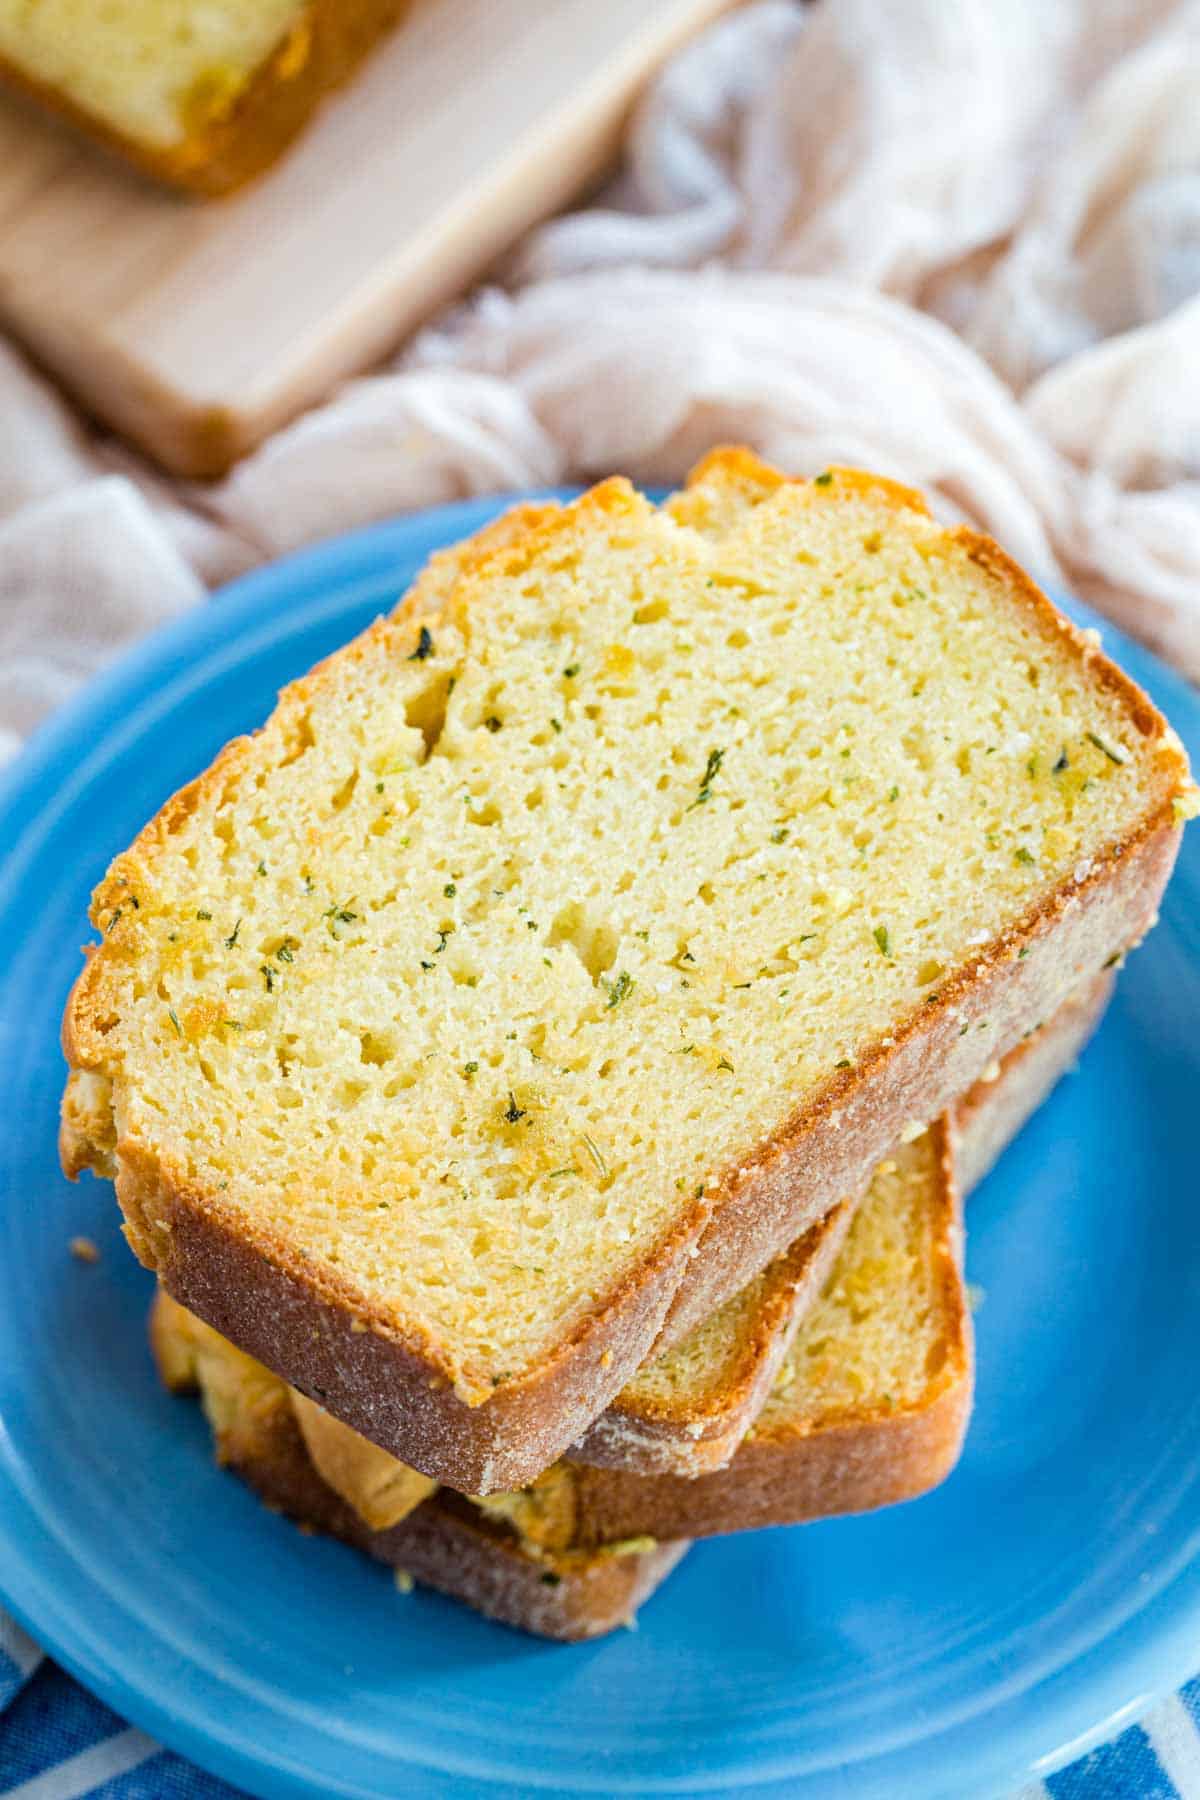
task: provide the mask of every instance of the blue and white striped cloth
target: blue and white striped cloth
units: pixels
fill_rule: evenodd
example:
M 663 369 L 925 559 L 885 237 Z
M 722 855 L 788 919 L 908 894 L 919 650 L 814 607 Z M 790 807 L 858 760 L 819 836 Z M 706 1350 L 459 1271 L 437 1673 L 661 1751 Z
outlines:
M 0 1795 L 5 1800 L 79 1800 L 86 1795 L 101 1800 L 237 1800 L 237 1791 L 170 1752 L 124 1722 L 44 1656 L 26 1634 L 0 1610 Z M 1199 1678 L 1116 1738 L 1047 1780 L 1027 1786 L 1012 1800 L 1200 1800 L 1200 1682 Z

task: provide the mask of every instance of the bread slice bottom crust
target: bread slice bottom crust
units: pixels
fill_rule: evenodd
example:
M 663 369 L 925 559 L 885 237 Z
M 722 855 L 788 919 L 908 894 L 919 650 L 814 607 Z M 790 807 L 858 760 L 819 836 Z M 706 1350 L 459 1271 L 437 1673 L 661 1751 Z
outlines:
M 302 1529 L 332 1536 L 395 1569 L 401 1581 L 408 1578 L 461 1601 L 491 1619 L 552 1640 L 577 1641 L 598 1637 L 628 1623 L 686 1553 L 687 1541 L 554 1553 L 523 1544 L 513 1533 L 448 1492 L 429 1498 L 397 1525 L 376 1532 L 322 1480 L 312 1462 L 281 1383 L 283 1403 L 260 1409 L 254 1424 L 228 1446 L 223 1460 L 273 1509 L 300 1523 Z

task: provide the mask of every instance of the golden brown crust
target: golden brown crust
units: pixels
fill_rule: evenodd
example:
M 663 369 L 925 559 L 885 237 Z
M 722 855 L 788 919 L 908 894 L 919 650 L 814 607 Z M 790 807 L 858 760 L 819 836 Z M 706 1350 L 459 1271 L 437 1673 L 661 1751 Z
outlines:
M 678 1526 L 683 1518 L 693 1539 L 867 1511 L 921 1496 L 947 1477 L 957 1462 L 970 1414 L 971 1382 L 964 1377 L 918 1409 L 897 1412 L 891 1419 L 867 1418 L 833 1421 L 786 1454 L 776 1444 L 749 1439 L 729 1467 L 693 1478 L 665 1475 L 625 1479 L 619 1470 L 581 1469 L 577 1541 L 596 1545 Z
M 6 81 L 153 179 L 202 196 L 225 195 L 258 176 L 284 152 L 328 94 L 348 80 L 379 38 L 398 22 L 410 0 L 311 0 L 229 109 L 201 124 L 177 147 L 157 151 L 127 136 L 0 55 L 0 72 Z
M 455 1392 L 447 1354 L 416 1321 L 398 1323 L 331 1270 L 316 1272 L 278 1238 L 230 1215 L 218 1195 L 193 1190 L 180 1173 L 130 1140 L 117 1143 L 118 1192 L 134 1248 L 178 1299 L 358 1431 L 422 1472 L 467 1492 L 486 1493 L 525 1485 L 576 1441 L 651 1353 L 676 1343 L 845 1197 L 859 1194 L 908 1121 L 938 1116 L 1036 1021 L 1050 1017 L 1076 986 L 1141 937 L 1151 924 L 1180 841 L 1175 802 L 1188 780 L 1183 754 L 1150 704 L 987 540 L 960 533 L 978 560 L 991 560 L 1013 598 L 1125 700 L 1137 729 L 1162 744 L 1162 795 L 1127 835 L 1063 882 L 961 968 L 852 1069 L 832 1076 L 771 1138 L 723 1172 L 537 1369 L 484 1396 Z M 454 576 L 496 568 L 512 575 L 585 519 L 613 530 L 650 512 L 649 503 L 622 479 L 613 477 L 567 508 L 547 508 L 515 530 L 501 525 L 459 552 L 442 604 L 452 611 L 463 591 Z M 229 745 L 206 774 L 167 803 L 99 889 L 94 917 L 181 810 L 190 811 L 249 751 L 246 738 Z M 90 960 L 70 1000 L 63 1043 L 73 1066 L 103 1068 L 104 1039 L 92 1012 L 108 945 Z M 715 460 L 736 481 L 778 486 L 786 479 L 745 453 L 723 452 Z M 416 618 L 404 606 L 339 654 L 359 658 L 380 633 L 416 634 Z M 898 510 L 917 503 L 908 491 L 850 471 L 836 480 L 881 491 Z M 281 717 L 301 706 L 319 668 L 281 696 Z M 837 489 L 812 486 L 813 503 Z
M 1071 997 L 1050 1022 L 1018 1044 L 989 1075 L 976 1083 L 950 1111 L 958 1176 L 964 1195 L 986 1177 L 994 1162 L 1075 1061 L 1101 1021 L 1112 994 L 1115 976 L 1107 970 Z

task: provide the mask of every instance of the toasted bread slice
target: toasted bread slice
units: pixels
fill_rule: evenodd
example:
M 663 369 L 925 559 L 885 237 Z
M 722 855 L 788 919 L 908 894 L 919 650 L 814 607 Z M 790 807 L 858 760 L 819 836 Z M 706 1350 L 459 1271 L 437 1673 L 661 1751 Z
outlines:
M 130 0 L 98 7 L 89 0 L 0 0 L 0 67 L 7 78 L 148 174 L 176 186 L 204 194 L 225 193 L 260 173 L 286 148 L 327 94 L 351 74 L 379 36 L 397 22 L 407 0 L 273 0 L 220 4 L 210 0 Z
M 865 1180 L 907 1124 L 933 1118 L 1081 981 L 1148 928 L 1193 794 L 1180 746 L 1151 705 L 986 539 L 936 526 L 906 489 L 849 472 L 791 484 L 741 453 L 706 463 L 682 500 L 657 510 L 621 481 L 609 482 L 512 537 L 463 555 L 434 610 L 401 609 L 290 689 L 257 737 L 238 741 L 154 819 L 97 890 L 92 915 L 103 935 L 68 1005 L 65 1163 L 115 1173 L 132 1245 L 181 1301 L 355 1429 L 428 1475 L 480 1494 L 526 1483 L 583 1434 L 651 1353 L 682 1338 Z

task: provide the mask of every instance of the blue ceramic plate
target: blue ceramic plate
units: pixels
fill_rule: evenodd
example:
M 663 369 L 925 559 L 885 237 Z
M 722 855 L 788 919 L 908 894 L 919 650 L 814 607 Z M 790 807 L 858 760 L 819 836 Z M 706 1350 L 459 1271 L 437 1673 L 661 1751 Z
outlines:
M 430 550 L 479 526 L 497 507 L 492 501 L 450 508 L 337 541 L 251 577 L 142 647 L 44 731 L 0 793 L 0 1050 L 8 1123 L 0 1144 L 0 1591 L 29 1630 L 109 1704 L 199 1763 L 260 1794 L 498 1797 L 528 1793 L 960 1796 L 999 1793 L 1074 1756 L 1192 1673 L 1200 1657 L 1200 1228 L 1195 1143 L 1200 1066 L 1200 827 L 1194 828 L 1156 931 L 1131 963 L 1098 1041 L 972 1203 L 970 1267 L 980 1286 L 978 1408 L 961 1468 L 933 1497 L 874 1517 L 748 1535 L 698 1546 L 630 1631 L 589 1647 L 544 1646 L 429 1594 L 399 1595 L 388 1573 L 332 1543 L 304 1540 L 213 1466 L 200 1412 L 157 1388 L 142 1335 L 150 1282 L 124 1248 L 107 1184 L 66 1184 L 56 1162 L 60 1010 L 79 961 L 89 889 L 147 816 L 230 736 L 264 717 L 278 687 L 388 607 Z M 1200 761 L 1200 703 L 1145 652 L 1106 633 L 1117 654 L 1165 707 Z M 98 1267 L 76 1264 L 66 1247 L 74 1233 L 91 1234 L 103 1252 Z

